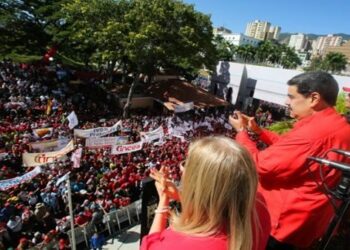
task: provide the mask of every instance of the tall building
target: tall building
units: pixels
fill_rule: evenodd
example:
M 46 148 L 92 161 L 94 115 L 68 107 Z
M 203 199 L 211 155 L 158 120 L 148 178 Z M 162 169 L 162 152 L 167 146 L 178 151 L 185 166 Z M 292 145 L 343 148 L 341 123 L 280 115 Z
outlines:
M 280 34 L 281 28 L 282 27 L 276 26 L 271 26 L 269 30 L 268 37 L 269 40 L 275 39 L 273 40 L 278 40 Z
M 256 20 L 253 22 L 248 23 L 246 28 L 245 35 L 251 37 L 261 40 L 266 40 L 268 37 L 268 32 L 269 34 L 271 24 L 269 22 Z
M 313 45 L 313 54 L 316 54 L 323 55 L 325 51 L 325 48 L 330 47 L 340 46 L 343 40 L 341 36 L 326 35 L 328 36 L 324 36 L 318 37 L 316 41 Z
M 297 51 L 301 51 L 305 49 L 307 44 L 307 38 L 304 34 L 300 33 L 299 34 L 291 35 L 290 40 L 288 44 L 288 47 L 293 48 Z

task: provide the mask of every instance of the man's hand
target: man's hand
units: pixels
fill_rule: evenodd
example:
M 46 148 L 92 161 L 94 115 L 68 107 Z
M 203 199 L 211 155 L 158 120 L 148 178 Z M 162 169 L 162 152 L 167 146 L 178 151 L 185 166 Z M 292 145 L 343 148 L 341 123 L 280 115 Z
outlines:
M 260 135 L 262 133 L 262 129 L 260 128 L 256 122 L 254 117 L 252 117 L 242 114 L 242 115 L 247 121 L 247 123 L 248 129 L 255 133 L 255 134 Z
M 229 117 L 229 122 L 232 127 L 238 132 L 243 131 L 245 129 L 246 129 L 248 121 L 242 114 L 242 113 L 238 111 L 234 111 L 234 114 L 230 116 Z

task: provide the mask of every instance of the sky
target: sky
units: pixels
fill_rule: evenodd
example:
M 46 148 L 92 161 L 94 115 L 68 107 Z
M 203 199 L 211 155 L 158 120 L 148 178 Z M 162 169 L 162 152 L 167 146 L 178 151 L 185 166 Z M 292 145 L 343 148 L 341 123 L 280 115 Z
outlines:
M 330 34 L 339 33 L 343 33 L 350 34 L 350 0 L 183 0 L 185 3 L 194 4 L 196 10 L 210 15 L 214 27 L 223 26 L 230 29 L 233 33 L 244 33 L 247 23 L 251 21 L 257 20 L 269 21 L 272 25 L 276 25 L 282 28 L 281 32 L 298 33 Z

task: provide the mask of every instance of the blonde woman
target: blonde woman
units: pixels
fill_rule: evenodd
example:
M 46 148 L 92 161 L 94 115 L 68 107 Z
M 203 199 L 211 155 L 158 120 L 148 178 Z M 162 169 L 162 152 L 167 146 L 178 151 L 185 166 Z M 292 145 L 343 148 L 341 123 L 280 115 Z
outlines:
M 171 250 L 179 249 L 184 250 L 189 249 L 200 250 L 211 249 L 220 250 L 224 249 L 237 250 L 265 249 L 270 230 L 268 215 L 261 205 L 256 203 L 256 193 L 258 179 L 254 164 L 248 152 L 232 140 L 224 137 L 206 137 L 192 143 L 189 148 L 188 156 L 185 163 L 182 178 L 180 198 L 175 187 L 166 177 L 166 168 L 162 167 L 160 171 L 153 170 L 151 176 L 155 179 L 160 201 L 149 234 L 142 239 L 141 250 L 158 250 L 162 249 Z M 182 212 L 178 215 L 173 214 L 169 217 L 169 199 L 181 199 Z M 256 206 L 261 214 L 256 216 Z M 258 217 L 263 217 L 260 223 Z M 170 226 L 166 228 L 169 219 Z

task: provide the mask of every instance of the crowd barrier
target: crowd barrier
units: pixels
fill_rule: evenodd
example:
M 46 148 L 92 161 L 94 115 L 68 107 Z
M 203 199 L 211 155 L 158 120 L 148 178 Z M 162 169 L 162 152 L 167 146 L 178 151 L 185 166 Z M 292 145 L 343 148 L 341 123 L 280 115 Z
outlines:
M 123 226 L 129 226 L 140 222 L 141 206 L 142 205 L 141 200 L 138 200 L 125 207 L 119 208 L 118 210 L 103 214 L 102 228 L 100 227 L 99 233 L 109 232 L 107 233 L 111 236 L 114 236 L 123 229 Z M 89 240 L 95 231 L 95 225 L 92 225 L 90 221 L 89 223 L 84 226 L 74 228 L 76 245 L 83 243 L 89 248 Z M 34 250 L 43 249 L 41 250 L 58 249 L 58 241 L 53 241 L 44 246 L 40 244 L 30 249 Z M 71 235 L 71 230 L 69 230 L 65 233 L 67 233 L 70 242 L 72 242 Z

